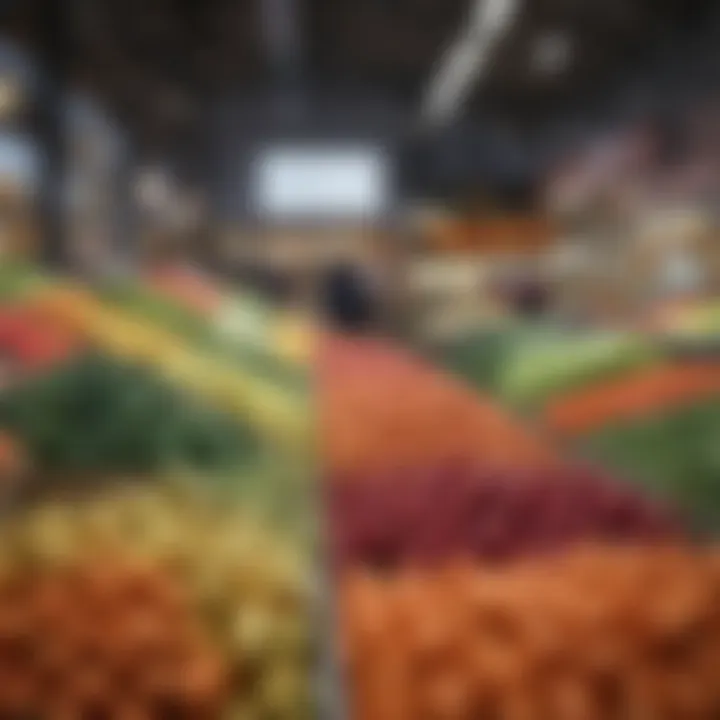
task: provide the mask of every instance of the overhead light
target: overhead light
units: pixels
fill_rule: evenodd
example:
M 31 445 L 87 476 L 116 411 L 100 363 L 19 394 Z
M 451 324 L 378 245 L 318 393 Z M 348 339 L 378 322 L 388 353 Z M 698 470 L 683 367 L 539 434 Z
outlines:
M 446 51 L 435 74 L 432 78 L 424 99 L 422 111 L 424 120 L 432 126 L 442 125 L 452 120 L 460 110 L 470 94 L 488 68 L 491 57 L 497 45 L 511 28 L 520 11 L 521 0 L 473 0 L 469 19 Z
M 531 67 L 534 72 L 545 75 L 555 75 L 564 71 L 569 65 L 572 54 L 572 41 L 566 32 L 555 31 L 544 34 L 536 40 L 532 49 L 531 60 Z

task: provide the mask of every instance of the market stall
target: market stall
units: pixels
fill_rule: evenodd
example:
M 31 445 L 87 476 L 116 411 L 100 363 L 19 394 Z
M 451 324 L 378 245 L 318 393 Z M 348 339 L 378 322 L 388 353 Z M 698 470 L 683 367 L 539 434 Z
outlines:
M 314 587 L 316 506 L 311 478 L 312 458 L 300 436 L 310 437 L 310 406 L 301 368 L 274 351 L 270 343 L 254 349 L 288 368 L 289 379 L 249 372 L 243 363 L 243 345 L 214 330 L 213 323 L 171 293 L 155 292 L 152 283 L 134 279 L 131 288 L 61 282 L 35 268 L 4 267 L 0 329 L 4 384 L 0 399 L 0 424 L 4 437 L 2 502 L 8 517 L 2 528 L 2 611 L 6 621 L 0 630 L 0 661 L 7 672 L 0 684 L 0 709 L 14 717 L 29 713 L 43 717 L 140 716 L 219 717 L 314 717 L 318 632 L 313 620 L 317 600 Z M 10 646 L 20 637 L 24 661 L 19 663 Z

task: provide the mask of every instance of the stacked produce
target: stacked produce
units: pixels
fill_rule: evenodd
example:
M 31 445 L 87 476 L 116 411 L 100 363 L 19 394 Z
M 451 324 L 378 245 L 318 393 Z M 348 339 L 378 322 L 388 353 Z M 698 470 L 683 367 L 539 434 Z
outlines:
M 697 529 L 717 534 L 720 520 L 720 455 L 718 441 L 720 430 L 720 404 L 716 395 L 688 406 L 683 406 L 607 426 L 600 430 L 583 436 L 575 441 L 579 449 L 610 467 L 615 467 L 654 491 L 672 499 L 695 522 Z
M 704 340 L 717 339 L 720 335 L 720 302 L 716 300 L 709 300 L 684 303 L 668 307 L 661 307 L 655 311 L 647 324 L 652 331 L 667 337 L 688 340 Z
M 445 461 L 473 459 L 504 466 L 527 466 L 544 465 L 555 461 L 551 451 L 490 401 L 477 396 L 468 388 L 413 357 L 379 341 L 326 337 L 321 344 L 318 372 L 320 435 L 325 466 L 334 477 L 343 478 L 359 473 L 434 464 Z
M 717 554 L 670 548 L 640 549 L 584 548 L 550 561 L 544 559 L 493 572 L 464 564 L 424 573 L 405 572 L 388 580 L 358 572 L 344 579 L 341 602 L 346 664 L 351 680 L 353 717 L 359 720 L 414 720 L 418 718 L 514 718 L 526 720 L 711 719 L 720 712 L 720 615 L 718 611 L 720 580 Z
M 341 613 L 340 628 L 352 718 L 373 720 L 502 718 L 516 720 L 658 720 L 667 718 L 709 720 L 720 712 L 720 613 L 720 562 L 716 551 L 693 548 L 675 513 L 662 505 L 672 429 L 648 433 L 648 442 L 636 445 L 655 458 L 644 490 L 621 485 L 601 472 L 558 462 L 547 446 L 489 403 L 413 358 L 378 342 L 329 338 L 322 349 L 319 376 L 323 447 L 330 479 L 326 491 Z M 628 422 L 666 404 L 700 411 L 697 399 L 715 391 L 718 370 L 711 365 L 693 365 L 694 375 L 665 362 L 643 340 L 617 334 L 581 339 L 551 331 L 536 331 L 520 343 L 490 334 L 481 385 L 522 409 L 537 410 L 557 436 L 582 435 L 591 427 L 604 428 L 614 413 Z M 686 485 L 705 484 L 705 505 L 710 496 L 709 458 L 717 456 L 719 403 L 706 403 L 703 418 L 687 419 L 685 465 Z M 620 403 L 621 389 L 632 377 L 643 378 L 630 398 Z M 676 491 L 681 511 L 694 508 Z M 634 437 L 624 447 L 630 457 L 636 444 Z M 634 480 L 634 465 L 619 463 Z
M 258 299 L 246 293 L 240 294 L 222 289 L 209 278 L 192 268 L 169 266 L 148 274 L 145 279 L 146 292 L 154 294 L 197 318 L 202 318 L 209 330 L 231 345 L 240 346 L 247 350 L 252 348 L 261 353 L 267 361 L 278 355 L 285 364 L 305 364 L 311 361 L 314 343 L 314 334 L 308 324 L 293 314 L 271 309 Z
M 720 362 L 709 360 L 671 361 L 643 372 L 639 371 L 618 379 L 597 384 L 556 399 L 546 407 L 543 418 L 545 426 L 553 435 L 570 443 L 573 451 L 583 453 L 645 486 L 654 493 L 669 497 L 700 530 L 716 530 L 720 515 L 720 495 L 717 490 L 720 466 L 716 437 L 720 429 Z
M 524 409 L 537 409 L 555 397 L 564 395 L 576 388 L 613 378 L 653 364 L 659 355 L 651 343 L 639 336 L 628 333 L 609 332 L 597 333 L 574 332 L 539 326 L 508 325 L 480 330 L 470 336 L 459 339 L 441 352 L 442 361 L 447 367 L 466 378 L 473 384 L 488 390 L 514 406 Z
M 115 556 L 96 561 L 74 564 L 47 572 L 29 572 L 26 568 L 6 569 L 0 576 L 0 711 L 4 717 L 90 718 L 95 717 L 155 717 L 204 718 L 218 717 L 224 698 L 225 674 L 220 654 L 212 648 L 181 589 L 161 571 Z
M 307 398 L 287 393 L 286 389 L 240 372 L 236 363 L 215 353 L 196 349 L 175 333 L 153 325 L 137 315 L 114 309 L 83 289 L 73 286 L 63 287 L 55 286 L 32 295 L 26 302 L 35 314 L 81 335 L 104 352 L 123 360 L 147 364 L 165 377 L 210 402 L 226 409 L 242 418 L 249 418 L 266 434 L 281 443 L 296 444 L 305 440 L 307 432 L 306 414 Z
M 486 466 L 457 465 L 426 468 L 413 472 L 393 473 L 391 478 L 379 476 L 352 483 L 332 484 L 328 490 L 335 554 L 342 565 L 359 564 L 387 570 L 414 563 L 435 564 L 459 557 L 473 558 L 488 563 L 498 563 L 531 554 L 545 553 L 590 539 L 617 544 L 634 540 L 656 541 L 679 536 L 677 524 L 668 512 L 638 493 L 614 484 L 595 471 L 572 468 L 513 470 L 490 470 Z
M 618 379 L 593 385 L 556 399 L 545 408 L 544 422 L 554 432 L 571 437 L 599 430 L 606 426 L 664 412 L 670 408 L 687 406 L 714 396 L 720 396 L 720 363 L 712 361 L 665 364 L 629 374 Z
M 32 593 L 38 582 L 47 604 L 55 601 L 42 578 L 75 577 L 79 565 L 91 590 L 120 594 L 114 615 L 101 625 L 79 600 L 66 609 L 61 629 L 77 635 L 57 637 L 59 643 L 87 637 L 108 644 L 108 664 L 128 660 L 134 640 L 164 643 L 153 654 L 148 647 L 128 670 L 143 683 L 180 682 L 177 717 L 313 718 L 311 677 L 314 652 L 309 615 L 311 599 L 308 558 L 297 543 L 294 548 L 260 519 L 230 503 L 209 503 L 207 496 L 182 490 L 167 482 L 153 485 L 126 483 L 100 497 L 48 502 L 15 515 L 0 536 L 4 566 L 10 566 L 14 575 L 27 578 Z M 192 667 L 174 666 L 187 676 L 167 675 L 173 666 L 151 665 L 163 648 L 171 655 L 183 642 L 188 643 L 177 661 L 196 662 Z M 63 656 L 68 683 L 84 681 L 84 669 L 72 664 L 77 660 Z M 113 702 L 142 702 L 128 686 L 124 695 L 112 694 Z M 213 705 L 203 709 L 179 703 L 198 700 L 201 690 Z M 9 614 L 0 625 L 0 661 L 3 653 L 3 632 L 14 628 Z M 148 608 L 122 604 L 123 600 L 153 602 Z M 75 646 L 52 646 L 47 651 L 71 653 Z M 3 667 L 0 663 L 0 702 L 3 698 Z M 0 617 L 5 595 L 0 581 Z M 37 702 L 38 686 L 27 690 Z M 115 666 L 100 665 L 96 671 L 103 673 Z M 173 613 L 165 612 L 164 604 L 172 603 Z M 74 684 L 58 691 L 73 692 Z
M 11 718 L 157 718 L 278 720 L 316 717 L 312 675 L 317 659 L 310 612 L 314 601 L 312 583 L 313 499 L 306 482 L 308 413 L 307 378 L 270 363 L 225 340 L 209 314 L 213 303 L 195 304 L 137 283 L 85 286 L 32 273 L 14 279 L 0 268 L 0 294 L 9 305 L 0 307 L 0 351 L 13 367 L 0 393 L 0 479 L 7 516 L 0 531 L 0 716 Z M 58 623 L 46 627 L 46 609 Z M 20 482 L 5 482 L 10 469 Z
M 258 446 L 257 437 L 247 425 L 183 393 L 160 376 L 143 367 L 96 355 L 83 355 L 45 373 L 16 384 L 0 395 L 0 425 L 22 443 L 37 468 L 44 472 L 134 472 L 146 474 L 161 470 L 169 465 L 211 469 L 238 465 L 254 455 Z
M 0 352 L 4 361 L 9 363 L 17 370 L 30 373 L 45 369 L 65 360 L 78 352 L 82 344 L 77 334 L 56 327 L 52 324 L 37 317 L 21 305 L 0 305 Z
M 151 287 L 155 288 L 164 295 L 175 300 L 181 306 L 194 310 L 210 319 L 223 303 L 223 294 L 210 279 L 192 267 L 173 264 L 154 269 L 145 274 L 145 280 Z

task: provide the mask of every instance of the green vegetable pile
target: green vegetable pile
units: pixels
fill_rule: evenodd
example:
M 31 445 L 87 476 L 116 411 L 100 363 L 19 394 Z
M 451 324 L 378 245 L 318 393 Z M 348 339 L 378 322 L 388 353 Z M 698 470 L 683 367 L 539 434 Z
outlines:
M 488 328 L 456 342 L 441 353 L 441 362 L 449 369 L 467 379 L 475 386 L 490 392 L 516 407 L 523 409 L 537 408 L 553 397 L 584 385 L 608 378 L 651 362 L 654 358 L 655 352 L 645 341 L 632 335 L 614 334 L 577 333 L 541 326 L 511 325 L 507 327 Z
M 235 466 L 257 452 L 258 443 L 250 428 L 188 396 L 150 370 L 98 355 L 88 355 L 63 366 L 48 374 L 28 380 L 0 395 L 0 425 L 20 439 L 38 468 L 53 471 L 151 472 L 171 466 L 211 469 Z
M 306 373 L 295 367 L 291 367 L 284 361 L 261 348 L 224 334 L 206 319 L 170 301 L 151 289 L 136 282 L 116 281 L 102 287 L 99 291 L 102 300 L 177 335 L 196 348 L 232 360 L 241 369 L 250 375 L 276 384 L 293 392 L 305 391 L 308 380 Z M 251 309 L 258 315 L 258 322 L 265 321 L 260 310 Z
M 720 404 L 715 398 L 690 407 L 608 428 L 586 440 L 584 449 L 593 457 L 606 465 L 617 469 L 670 499 L 687 514 L 701 532 L 720 533 Z

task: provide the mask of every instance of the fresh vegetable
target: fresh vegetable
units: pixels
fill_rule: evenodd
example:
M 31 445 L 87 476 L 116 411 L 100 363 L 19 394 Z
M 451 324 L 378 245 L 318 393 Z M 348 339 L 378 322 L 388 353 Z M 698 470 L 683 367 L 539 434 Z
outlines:
M 699 529 L 716 533 L 720 524 L 720 402 L 714 398 L 675 410 L 617 423 L 583 438 L 581 446 L 588 455 L 632 478 L 670 499 L 695 521 Z
M 379 341 L 357 340 L 328 336 L 321 343 L 317 382 L 319 397 L 320 440 L 327 470 L 333 478 L 341 478 L 348 474 L 400 467 L 431 465 L 445 461 L 474 459 L 494 465 L 529 466 L 552 463 L 555 459 L 551 450 L 490 401 L 475 394 L 472 390 L 414 357 Z
M 111 306 L 130 313 L 159 328 L 176 334 L 197 350 L 209 352 L 236 362 L 238 367 L 261 378 L 295 389 L 308 380 L 301 368 L 287 362 L 278 354 L 273 353 L 265 335 L 270 324 L 269 318 L 259 315 L 252 316 L 263 327 L 255 331 L 256 336 L 252 341 L 238 336 L 234 329 L 233 312 L 224 313 L 224 323 L 216 323 L 202 315 L 173 302 L 150 288 L 134 282 L 115 282 L 101 288 L 100 297 Z M 287 353 L 293 351 L 289 346 Z
M 0 306 L 0 354 L 24 372 L 31 372 L 50 367 L 78 353 L 83 346 L 77 334 L 57 327 L 37 317 L 21 305 Z
M 609 333 L 600 335 L 564 339 L 554 338 L 530 344 L 505 362 L 500 383 L 500 392 L 502 397 L 513 404 L 525 407 L 536 407 L 554 396 L 565 393 L 572 389 L 631 371 L 636 368 L 646 366 L 654 360 L 654 352 L 644 340 L 634 335 Z
M 149 285 L 186 308 L 210 318 L 218 309 L 223 301 L 223 293 L 210 279 L 194 268 L 178 265 L 169 265 L 145 274 L 145 280 Z
M 146 473 L 173 464 L 207 468 L 227 467 L 247 459 L 257 449 L 257 440 L 249 428 L 183 394 L 149 370 L 101 356 L 87 356 L 8 390 L 0 397 L 0 426 L 14 434 L 24 445 L 37 467 L 54 472 L 99 470 L 108 472 L 131 471 Z
M 199 627 L 219 654 L 228 679 L 222 712 L 180 715 L 186 717 L 309 720 L 317 716 L 313 696 L 313 673 L 316 657 L 312 612 L 311 556 L 303 543 L 294 542 L 268 525 L 262 517 L 226 501 L 217 503 L 208 496 L 161 481 L 153 485 L 125 482 L 102 495 L 66 503 L 55 498 L 15 515 L 0 533 L 0 553 L 37 572 L 54 572 L 94 554 L 135 558 L 144 565 L 164 568 L 171 582 L 180 589 L 196 613 Z M 182 637 L 182 622 L 172 627 Z M 164 626 L 174 617 L 162 618 Z
M 504 374 L 509 362 L 539 344 L 545 345 L 552 342 L 567 343 L 570 335 L 558 329 L 539 324 L 512 323 L 507 320 L 499 323 L 489 324 L 463 334 L 439 348 L 438 358 L 443 367 L 465 379 L 474 386 L 495 394 L 501 394 Z
M 273 383 L 264 382 L 257 377 L 244 374 L 234 363 L 190 347 L 181 337 L 151 325 L 139 318 L 109 308 L 89 293 L 74 287 L 57 288 L 35 295 L 32 300 L 33 311 L 64 326 L 68 326 L 87 336 L 89 340 L 109 354 L 125 360 L 147 364 L 203 399 L 226 409 L 244 419 L 249 419 L 266 434 L 283 446 L 305 443 L 308 431 L 306 397 L 290 393 Z
M 341 627 L 353 718 L 357 720 L 415 720 L 419 718 L 521 718 L 525 720 L 599 720 L 715 717 L 720 709 L 720 615 L 717 610 L 720 577 L 717 550 L 705 553 L 669 547 L 645 549 L 588 548 L 555 558 L 544 558 L 499 571 L 480 570 L 465 564 L 425 572 L 407 572 L 391 579 L 360 573 L 349 574 L 341 584 Z
M 48 277 L 36 266 L 28 263 L 15 260 L 11 261 L 4 259 L 0 264 L 0 300 L 4 302 L 17 302 L 27 295 L 48 284 Z
M 619 333 L 588 334 L 540 324 L 508 324 L 484 328 L 458 339 L 440 349 L 439 356 L 442 364 L 477 387 L 484 389 L 519 407 L 533 409 L 558 395 L 562 395 L 593 382 L 609 379 L 652 363 L 656 353 L 642 337 Z
M 341 565 L 358 564 L 387 569 L 414 563 L 436 563 L 459 557 L 472 557 L 488 562 L 500 562 L 527 555 L 548 552 L 587 540 L 620 543 L 643 539 L 650 541 L 678 537 L 678 525 L 668 512 L 638 493 L 624 488 L 593 471 L 577 468 L 558 468 L 551 470 L 495 470 L 469 465 L 455 465 L 421 469 L 414 472 L 391 472 L 350 483 L 331 483 L 327 490 L 334 552 Z
M 97 717 L 218 717 L 223 704 L 226 676 L 220 655 L 210 645 L 181 589 L 157 568 L 144 566 L 114 555 L 97 561 L 74 564 L 48 572 L 31 573 L 22 568 L 4 572 L 0 578 L 0 711 L 4 717 L 86 718 Z
M 708 361 L 670 364 L 634 372 L 620 378 L 579 390 L 550 402 L 544 412 L 545 424 L 553 432 L 570 437 L 596 432 L 605 426 L 630 421 L 694 404 L 708 397 L 718 396 L 720 401 L 720 362 Z

